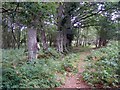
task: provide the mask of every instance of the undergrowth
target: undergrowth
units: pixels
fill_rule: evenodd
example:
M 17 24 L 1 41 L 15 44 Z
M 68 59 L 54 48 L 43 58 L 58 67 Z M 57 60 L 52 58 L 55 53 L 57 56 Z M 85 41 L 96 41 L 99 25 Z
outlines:
M 82 75 L 83 75 L 84 80 L 89 84 L 94 87 L 119 87 L 120 81 L 120 64 L 119 51 L 119 47 L 120 49 L 118 42 L 113 42 L 109 43 L 107 47 L 101 48 L 95 51 L 92 51 L 92 54 L 87 57 L 85 61 L 87 62 L 87 65 L 85 70 Z
M 49 53 L 53 54 L 47 58 L 40 58 L 33 61 L 35 62 L 31 63 L 28 63 L 27 60 L 26 55 L 24 51 L 24 49 L 20 48 L 22 49 L 15 49 L 3 50 L 2 53 L 3 51 L 2 70 L 2 88 L 51 88 L 60 86 L 64 81 L 65 78 L 64 77 L 66 72 L 77 72 L 77 68 L 75 64 L 75 62 L 77 62 L 78 55 L 73 53 L 69 54 L 65 56 L 61 57 L 62 56 L 53 49 L 49 49 Z M 45 54 L 47 53 L 45 52 L 39 51 L 41 52 L 38 53 Z M 65 68 L 69 68 L 70 71 L 69 71 Z

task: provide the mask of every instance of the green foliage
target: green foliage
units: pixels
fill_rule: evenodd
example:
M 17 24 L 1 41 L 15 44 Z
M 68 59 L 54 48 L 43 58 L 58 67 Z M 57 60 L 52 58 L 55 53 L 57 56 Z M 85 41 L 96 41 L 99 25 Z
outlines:
M 19 21 L 24 24 L 27 25 L 32 24 L 33 26 L 33 23 L 32 23 L 35 19 L 36 18 L 39 20 L 45 18 L 49 19 L 50 14 L 51 15 L 54 15 L 56 13 L 56 9 L 58 5 L 54 2 L 47 2 L 49 3 L 41 2 L 21 2 L 23 3 L 15 2 L 6 2 L 2 3 L 3 7 L 7 10 L 8 10 L 10 9 L 10 13 L 6 13 L 10 16 L 8 17 L 13 17 L 17 19 L 19 18 Z M 19 13 L 17 9 L 19 8 Z M 5 13 L 2 14 L 6 15 Z
M 91 85 L 93 86 L 102 85 L 105 87 L 111 87 L 109 86 L 113 87 L 112 86 L 118 87 L 116 86 L 120 84 L 119 78 L 120 80 L 120 71 L 118 74 L 118 70 L 120 69 L 119 65 L 120 63 L 119 57 L 118 59 L 119 48 L 118 50 L 119 45 L 118 47 L 118 42 L 112 42 L 110 43 L 109 43 L 107 47 L 99 49 L 100 50 L 94 51 L 93 51 L 91 55 L 88 56 L 86 60 L 88 64 L 86 67 L 86 69 L 83 73 L 83 76 L 86 82 Z
M 58 82 L 57 81 L 56 75 L 54 75 L 54 71 L 56 70 L 52 69 L 52 66 L 56 64 L 51 64 L 51 67 L 49 63 L 50 62 L 48 62 L 45 60 L 36 60 L 34 63 L 36 64 L 30 64 L 32 63 L 28 64 L 24 64 L 20 69 L 20 73 L 22 73 L 21 77 L 22 77 L 21 83 L 20 86 L 23 87 L 34 87 L 34 88 L 38 87 L 43 88 L 47 88 L 59 86 L 60 83 Z
M 77 71 L 75 66 L 76 66 L 74 62 L 76 62 L 78 57 L 78 55 L 73 53 L 66 56 L 62 56 L 53 49 L 51 48 L 49 48 L 48 52 L 42 52 L 42 51 L 39 53 L 46 53 L 50 52 L 54 55 L 56 55 L 56 57 L 52 57 L 52 56 L 48 58 L 37 59 L 32 62 L 27 62 L 27 59 L 25 54 L 24 49 L 14 49 L 16 50 L 11 49 L 7 50 L 3 50 L 3 56 L 2 67 L 3 65 L 2 72 L 2 88 L 27 88 L 51 88 L 60 86 L 64 81 L 65 78 L 64 77 L 68 71 L 66 71 L 65 66 L 70 67 L 72 73 Z
M 62 68 L 63 68 L 67 71 L 69 72 L 73 72 L 76 73 L 77 71 L 77 63 L 76 63 L 79 59 L 79 55 L 77 54 L 72 53 L 70 54 L 64 58 L 63 57 Z

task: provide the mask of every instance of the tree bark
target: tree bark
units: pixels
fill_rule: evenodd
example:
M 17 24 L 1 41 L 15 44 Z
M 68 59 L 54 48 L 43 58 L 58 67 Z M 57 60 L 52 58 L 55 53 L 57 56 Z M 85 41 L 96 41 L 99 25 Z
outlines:
M 97 37 L 95 42 L 94 40 L 96 48 L 100 47 L 99 46 L 99 41 Z
M 58 31 L 57 34 L 57 51 L 61 53 L 63 53 L 63 35 L 62 31 Z
M 104 38 L 100 37 L 99 40 L 99 47 L 106 46 L 107 45 L 107 41 L 106 38 Z
M 21 34 L 20 27 L 17 31 L 17 44 L 18 50 L 20 47 L 20 36 Z
M 3 28 L 4 28 L 2 32 L 2 42 L 3 40 L 2 44 L 2 48 L 7 49 L 9 46 L 9 41 L 7 41 L 8 39 L 9 34 L 8 33 L 8 27 L 4 27 L 5 25 L 4 21 L 2 24 L 3 24 Z
M 44 30 L 40 30 L 41 34 L 41 40 L 43 48 L 45 51 L 48 49 L 48 46 L 46 38 L 45 31 Z
M 68 52 L 69 40 L 67 39 L 67 35 L 65 31 L 63 29 L 63 50 L 64 52 Z
M 59 43 L 58 45 L 59 42 L 57 42 L 58 51 L 61 51 L 63 47 L 63 51 L 66 52 L 68 52 L 69 46 L 71 46 L 72 40 L 74 38 L 70 38 L 73 37 L 73 33 L 71 27 L 71 16 L 69 12 L 70 8 L 67 6 L 71 3 L 65 3 L 62 5 L 61 3 L 58 8 L 58 14 L 57 19 L 58 23 L 57 21 L 58 28 L 58 32 L 62 32 L 61 35 L 58 36 L 58 38 L 62 38 L 57 40 L 58 41 L 62 41 L 61 42 L 60 44 L 63 44 L 61 45 L 59 46 Z M 64 7 L 66 8 L 63 8 Z M 60 47 L 61 46 L 61 49 Z
M 60 2 L 58 9 L 57 8 L 58 13 L 57 18 L 57 23 L 58 29 L 57 34 L 56 38 L 57 36 L 56 41 L 57 51 L 61 53 L 63 52 L 63 40 L 64 36 L 63 38 L 63 32 L 62 28 L 63 26 L 61 24 L 63 17 L 62 18 L 63 14 L 63 6 Z
M 31 61 L 35 59 L 36 59 L 37 51 L 37 38 L 36 40 L 37 33 L 36 35 L 37 30 L 34 30 L 32 26 L 28 31 L 28 59 Z

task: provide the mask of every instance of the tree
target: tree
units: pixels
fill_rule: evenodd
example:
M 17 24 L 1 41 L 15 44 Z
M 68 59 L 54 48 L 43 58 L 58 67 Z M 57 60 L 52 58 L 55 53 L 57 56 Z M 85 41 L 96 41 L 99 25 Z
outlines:
M 74 40 L 74 35 L 76 31 L 77 30 L 81 30 L 77 32 L 80 33 L 77 37 L 77 41 L 82 42 L 85 44 L 89 43 L 88 42 L 89 36 L 88 34 L 93 32 L 89 29 L 92 27 L 96 27 L 97 32 L 98 30 L 98 34 L 95 38 L 102 37 L 104 32 L 104 36 L 107 35 L 107 39 L 105 36 L 105 40 L 99 38 L 99 46 L 103 46 L 107 43 L 105 43 L 108 39 L 108 33 L 113 32 L 117 32 L 113 29 L 115 29 L 116 23 L 117 20 L 111 20 L 113 14 L 118 13 L 119 9 L 117 3 L 99 2 L 58 2 L 60 3 L 52 2 L 48 3 L 44 2 L 24 2 L 20 3 L 16 2 L 12 2 L 8 3 L 3 3 L 3 6 L 2 11 L 4 15 L 3 18 L 3 24 L 5 28 L 3 31 L 3 37 L 5 37 L 3 43 L 5 48 L 10 47 L 16 48 L 17 47 L 19 48 L 21 44 L 19 44 L 23 41 L 22 39 L 27 36 L 26 35 L 22 36 L 22 28 L 26 28 L 27 32 L 28 36 L 28 43 L 27 45 L 29 54 L 31 49 L 35 45 L 36 41 L 37 42 L 35 38 L 38 37 L 42 46 L 45 52 L 49 46 L 48 47 L 48 43 L 50 43 L 50 46 L 56 38 L 56 43 L 55 42 L 54 45 L 56 44 L 58 51 L 62 53 L 64 52 L 68 52 L 73 40 Z M 54 27 L 54 26 L 59 28 L 56 30 L 50 30 L 52 29 L 47 30 L 49 26 L 50 27 Z M 30 37 L 32 31 L 34 35 L 31 37 L 35 37 L 33 41 Z M 53 37 L 49 35 L 54 35 L 52 34 L 56 34 L 53 40 L 52 39 Z M 112 25 L 112 30 L 108 27 Z M 31 52 L 36 52 L 37 49 L 34 50 Z M 11 40 L 6 40 L 11 37 Z M 29 44 L 31 43 L 35 43 L 34 44 Z M 27 56 L 31 57 L 31 55 Z M 51 34 L 48 33 L 51 32 Z M 8 43 L 8 44 L 5 43 L 9 42 Z M 107 22 L 105 23 L 102 22 Z
M 50 18 L 49 17 L 50 15 L 55 13 L 56 5 L 55 3 L 49 3 L 37 2 L 39 3 L 35 2 L 36 3 L 30 2 L 21 2 L 23 3 L 16 2 L 12 2 L 8 3 L 3 3 L 3 7 L 4 6 L 2 9 L 4 10 L 2 11 L 7 17 L 7 14 L 9 18 L 10 16 L 11 22 L 11 32 L 13 36 L 14 43 L 13 44 L 15 48 L 16 43 L 19 49 L 20 45 L 20 35 L 21 31 L 20 30 L 21 28 L 26 27 L 27 29 L 28 38 L 27 36 L 28 45 L 27 43 L 28 51 L 28 56 L 29 60 L 31 60 L 35 59 L 35 57 L 37 53 L 37 49 L 36 45 L 37 41 L 36 39 L 37 37 L 37 33 L 41 33 L 40 37 L 41 37 L 42 40 L 41 40 L 44 50 L 47 50 L 48 47 L 46 38 L 45 31 L 43 27 L 45 27 L 45 20 Z M 17 30 L 17 28 L 14 30 L 14 28 L 16 24 L 22 25 L 22 27 L 20 28 L 18 28 L 19 30 Z M 10 33 L 9 35 L 11 36 Z M 9 7 L 10 6 L 12 7 Z M 50 8 L 52 9 L 49 9 Z M 20 18 L 17 18 L 18 17 Z
M 71 21 L 72 11 L 73 10 L 75 9 L 77 4 L 76 3 L 64 2 L 65 3 L 60 3 L 58 9 L 58 24 L 57 22 L 58 27 L 58 31 L 59 35 L 58 33 L 57 43 L 58 47 L 58 51 L 63 52 L 68 52 L 69 46 L 71 46 L 71 45 L 73 38 L 73 34 Z

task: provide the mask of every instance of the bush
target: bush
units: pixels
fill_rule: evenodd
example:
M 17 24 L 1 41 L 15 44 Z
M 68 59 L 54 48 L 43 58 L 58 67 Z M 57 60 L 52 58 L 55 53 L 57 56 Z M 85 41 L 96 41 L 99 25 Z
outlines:
M 119 54 L 118 55 L 119 51 L 119 47 L 118 42 L 112 42 L 110 43 L 109 43 L 107 47 L 102 48 L 96 51 L 93 51 L 91 55 L 89 55 L 85 61 L 87 61 L 88 65 L 87 64 L 86 69 L 83 73 L 83 77 L 87 83 L 93 86 L 96 86 L 101 85 L 105 87 L 117 87 L 120 83 L 119 79 L 120 77 L 120 72 L 119 74 L 117 73 L 120 69 L 119 64 L 120 66 L 120 59 L 118 58 Z
M 3 50 L 2 72 L 2 88 L 51 88 L 59 86 L 63 83 L 64 79 L 63 79 L 66 72 L 65 68 L 63 67 L 67 66 L 70 67 L 72 72 L 76 71 L 76 68 L 73 62 L 75 62 L 77 59 L 78 55 L 74 54 L 70 54 L 66 56 L 62 57 L 61 58 L 59 53 L 58 53 L 53 49 L 51 49 L 47 52 L 42 52 L 41 50 L 41 53 L 47 55 L 46 53 L 52 53 L 52 55 L 56 55 L 56 57 L 52 56 L 51 56 L 48 58 L 37 59 L 32 63 L 28 63 L 26 59 L 25 60 L 26 55 L 24 51 L 24 49 L 18 49 L 12 50 L 14 49 L 11 49 L 7 50 Z M 60 77 L 57 75 L 61 74 Z
M 26 59 L 23 58 L 27 56 L 26 55 L 24 52 L 24 49 L 14 49 L 16 50 L 11 49 L 9 50 L 3 50 L 3 56 L 2 67 L 3 65 L 2 70 L 2 86 L 0 87 L 5 88 L 12 88 L 25 87 L 29 87 L 29 88 L 33 87 L 36 88 L 34 87 L 42 88 L 55 87 L 60 85 L 60 81 L 59 83 L 56 78 L 58 77 L 55 74 L 55 73 L 58 69 L 59 68 L 62 66 L 58 65 L 58 61 L 55 62 L 55 60 L 51 58 L 52 59 L 39 59 L 33 60 L 36 62 L 32 63 L 28 63 Z

